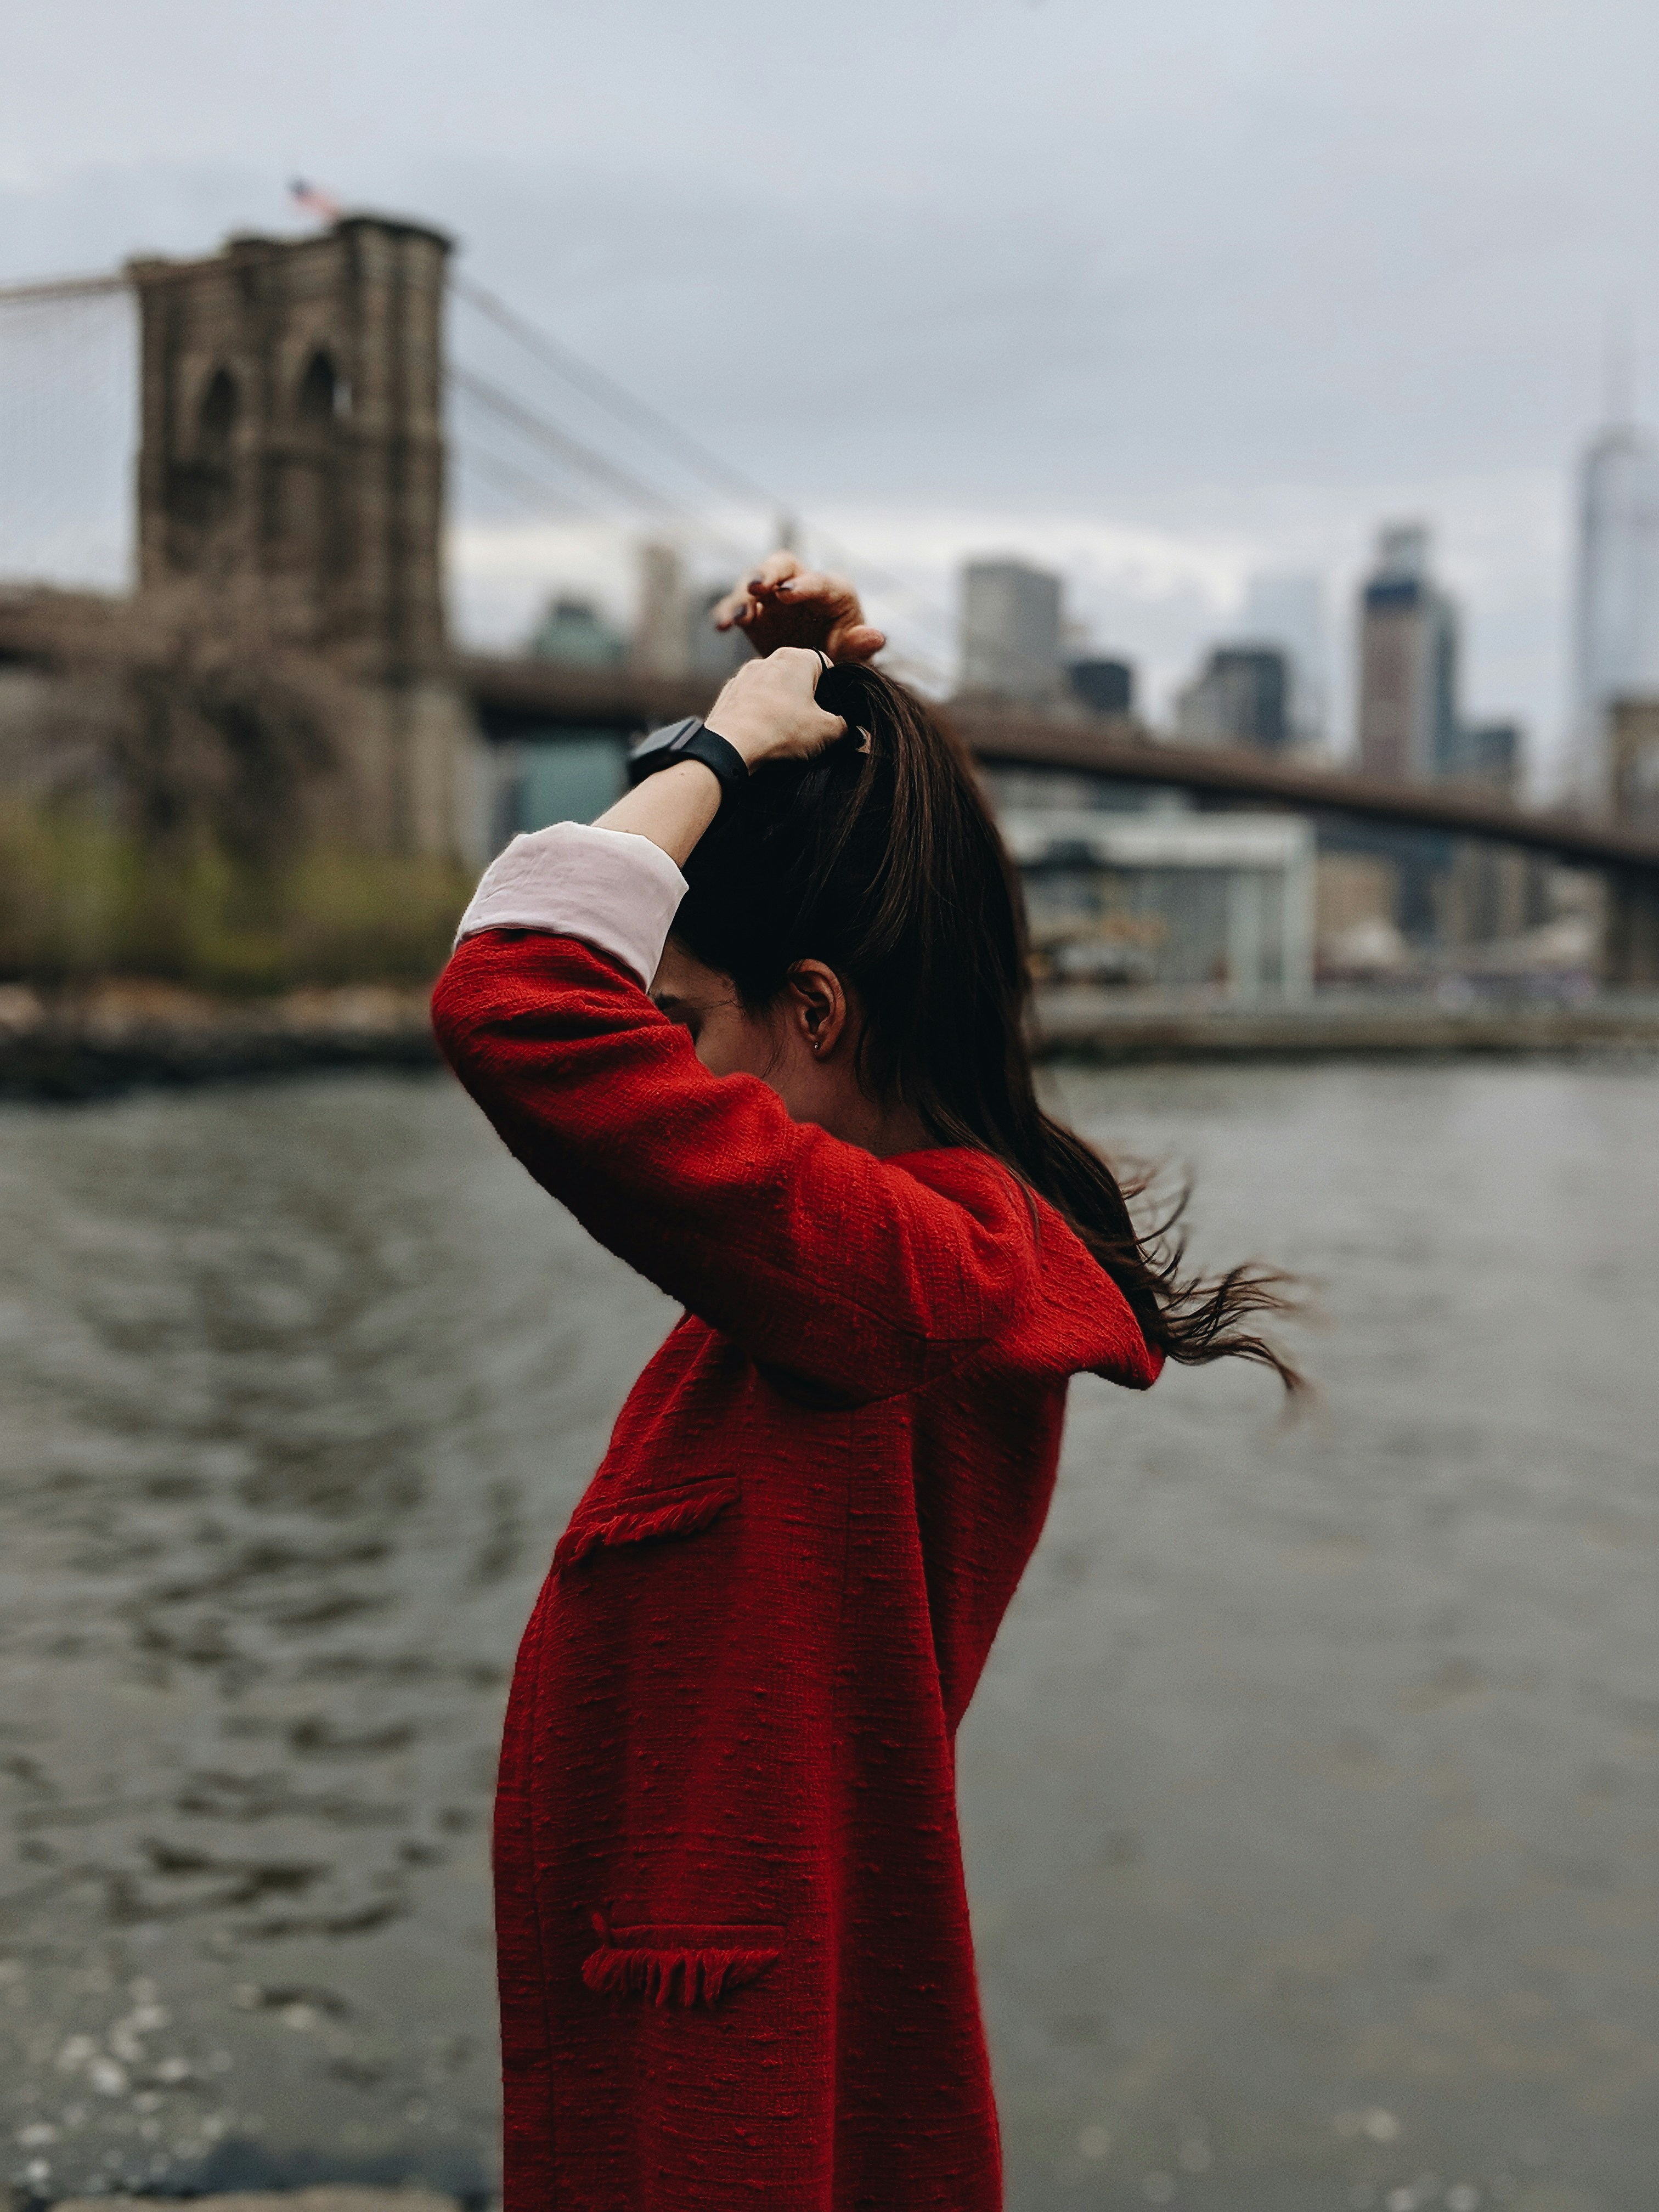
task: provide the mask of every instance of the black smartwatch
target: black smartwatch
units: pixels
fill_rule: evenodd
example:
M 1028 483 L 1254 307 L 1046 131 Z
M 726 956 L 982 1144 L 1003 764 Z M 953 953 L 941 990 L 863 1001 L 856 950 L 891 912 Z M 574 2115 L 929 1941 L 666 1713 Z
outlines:
M 648 733 L 631 751 L 627 763 L 629 785 L 636 786 L 653 773 L 688 758 L 699 761 L 716 774 L 724 794 L 739 790 L 749 781 L 750 768 L 735 747 L 696 717 L 689 717 Z

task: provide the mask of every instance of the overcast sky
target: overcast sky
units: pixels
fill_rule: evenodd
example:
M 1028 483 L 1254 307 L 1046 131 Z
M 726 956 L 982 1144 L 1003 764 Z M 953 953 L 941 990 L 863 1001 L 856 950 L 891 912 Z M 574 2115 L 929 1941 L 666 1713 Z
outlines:
M 1255 569 L 1316 569 L 1330 589 L 1335 646 L 1376 523 L 1417 514 L 1434 525 L 1443 569 L 1466 601 L 1470 709 L 1522 712 L 1547 750 L 1561 721 L 1573 458 L 1601 408 L 1610 331 L 1626 334 L 1642 412 L 1659 398 L 1659 314 L 1650 294 L 1659 190 L 1659 8 L 1633 0 L 856 0 L 838 9 L 586 1 L 58 0 L 9 16 L 0 90 L 0 279 L 101 265 L 140 248 L 200 252 L 232 228 L 290 228 L 288 178 L 315 177 L 349 203 L 422 215 L 459 236 L 465 267 L 857 550 L 944 596 L 963 551 L 1019 549 L 1065 567 L 1073 611 L 1101 647 L 1131 649 L 1162 689 L 1230 619 Z M 468 548 L 478 579 L 498 571 L 497 607 L 605 554 L 589 535 L 550 528 Z

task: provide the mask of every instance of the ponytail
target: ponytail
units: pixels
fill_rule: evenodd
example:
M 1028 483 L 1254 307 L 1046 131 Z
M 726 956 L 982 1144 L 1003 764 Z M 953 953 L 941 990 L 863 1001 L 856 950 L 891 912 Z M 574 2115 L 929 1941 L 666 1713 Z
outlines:
M 809 762 L 768 764 L 720 813 L 684 868 L 689 887 L 672 933 L 702 963 L 729 976 L 749 1008 L 769 1007 L 801 959 L 821 958 L 855 989 L 863 1013 L 858 1076 L 870 1097 L 912 1109 L 938 1142 L 989 1152 L 1057 1209 L 1122 1292 L 1149 1344 L 1183 1364 L 1237 1357 L 1269 1367 L 1292 1392 L 1303 1379 L 1274 1346 L 1248 1326 L 1251 1316 L 1289 1309 L 1287 1278 L 1252 1262 L 1212 1279 L 1187 1274 L 1178 1227 L 1187 1193 L 1158 1221 L 1138 1230 L 1129 1209 L 1145 1182 L 1121 1183 L 1099 1154 L 1037 1104 L 1024 1024 L 1029 981 L 1020 887 L 966 755 L 915 696 L 872 668 L 851 665 L 830 671 L 819 686 L 819 702 L 859 732 Z

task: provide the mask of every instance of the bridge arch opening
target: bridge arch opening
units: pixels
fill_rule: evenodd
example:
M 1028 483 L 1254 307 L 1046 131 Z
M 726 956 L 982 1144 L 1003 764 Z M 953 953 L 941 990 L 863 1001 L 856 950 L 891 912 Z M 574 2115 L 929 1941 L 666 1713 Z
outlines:
M 234 447 L 241 399 L 236 380 L 227 368 L 220 365 L 210 376 L 194 410 L 193 430 L 170 467 L 168 477 L 169 539 L 174 566 L 187 572 L 201 567 L 211 541 L 221 534 L 234 515 L 236 492 Z
M 349 411 L 350 390 L 349 383 L 339 375 L 327 349 L 319 348 L 312 353 L 299 385 L 296 411 L 301 421 L 312 428 L 325 428 Z
M 205 391 L 198 414 L 198 450 L 204 463 L 228 462 L 240 410 L 240 397 L 235 381 L 228 369 L 221 367 L 213 373 Z

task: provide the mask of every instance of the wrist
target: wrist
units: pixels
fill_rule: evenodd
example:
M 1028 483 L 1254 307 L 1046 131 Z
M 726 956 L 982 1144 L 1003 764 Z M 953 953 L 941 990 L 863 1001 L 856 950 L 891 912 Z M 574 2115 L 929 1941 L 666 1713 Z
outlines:
M 777 733 L 775 726 L 769 726 L 770 719 L 744 712 L 725 713 L 717 708 L 704 726 L 712 732 L 725 739 L 751 769 L 767 757 L 769 746 L 775 742 Z
M 746 759 L 716 730 L 694 715 L 653 731 L 632 748 L 628 761 L 628 781 L 635 787 L 653 775 L 685 763 L 701 763 L 712 774 L 723 790 L 740 790 L 749 782 L 750 769 Z

